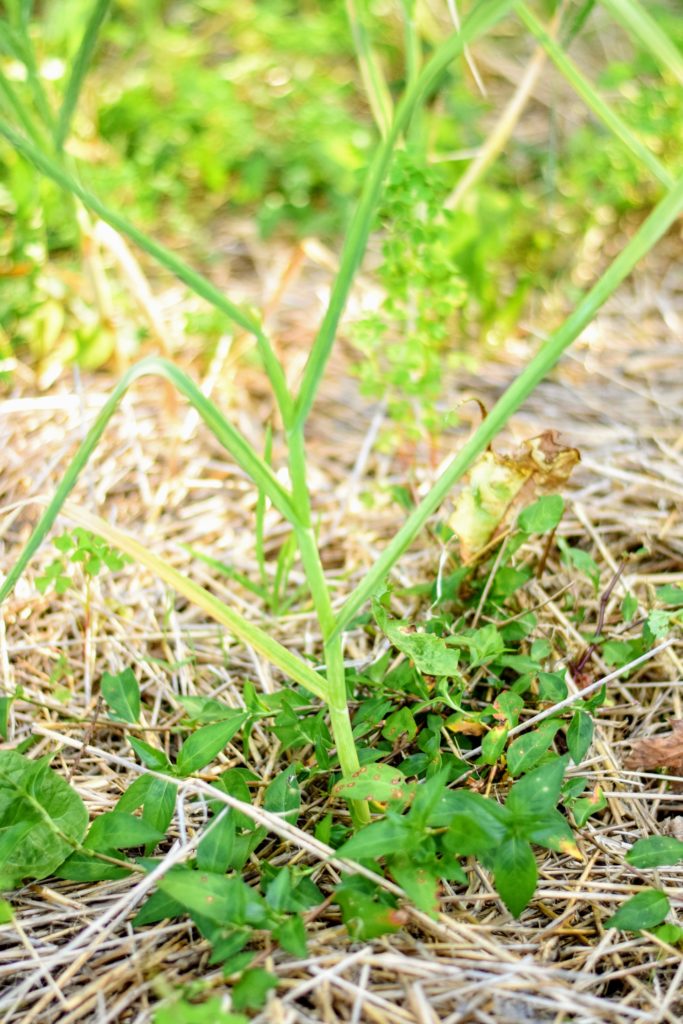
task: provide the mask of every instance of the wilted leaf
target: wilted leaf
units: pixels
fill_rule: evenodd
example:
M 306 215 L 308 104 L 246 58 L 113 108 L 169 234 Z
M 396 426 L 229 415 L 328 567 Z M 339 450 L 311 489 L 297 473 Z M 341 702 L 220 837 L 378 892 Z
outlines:
M 559 489 L 566 481 L 580 458 L 579 451 L 559 444 L 555 431 L 547 431 L 525 442 L 516 453 L 508 456 L 488 450 L 476 461 L 469 474 L 468 484 L 456 499 L 449 525 L 460 540 L 462 557 L 470 561 L 513 519 L 516 512 L 540 494 Z M 551 517 L 544 514 L 542 524 L 551 521 Z

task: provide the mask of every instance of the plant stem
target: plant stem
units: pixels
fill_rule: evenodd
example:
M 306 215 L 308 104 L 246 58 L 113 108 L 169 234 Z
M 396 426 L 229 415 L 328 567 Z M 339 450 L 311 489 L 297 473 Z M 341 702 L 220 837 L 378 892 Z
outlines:
M 304 569 L 323 638 L 326 682 L 326 701 L 329 713 L 331 729 L 343 777 L 351 776 L 360 767 L 348 708 L 342 637 L 336 630 L 336 621 L 311 520 L 310 498 L 306 477 L 305 445 L 303 428 L 296 428 L 288 434 L 290 472 L 294 505 L 300 525 L 294 526 Z M 367 802 L 349 801 L 354 826 L 361 827 L 370 821 Z

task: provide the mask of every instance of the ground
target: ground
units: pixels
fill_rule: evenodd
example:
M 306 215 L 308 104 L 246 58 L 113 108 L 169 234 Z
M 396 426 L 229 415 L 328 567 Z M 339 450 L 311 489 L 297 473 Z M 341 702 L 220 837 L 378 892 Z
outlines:
M 335 907 L 326 904 L 310 914 L 310 956 L 302 962 L 265 943 L 256 961 L 276 973 L 281 983 L 258 1022 L 477 1022 L 676 1023 L 683 1012 L 681 951 L 652 937 L 604 929 L 603 922 L 644 877 L 623 863 L 626 849 L 638 837 L 680 828 L 683 797 L 663 776 L 624 767 L 632 741 L 664 730 L 681 714 L 681 642 L 670 645 L 627 679 L 610 682 L 610 700 L 599 713 L 596 741 L 582 773 L 605 789 L 609 808 L 578 832 L 583 860 L 542 852 L 537 896 L 518 922 L 506 912 L 483 870 L 475 869 L 468 890 L 443 884 L 440 916 L 434 920 L 408 906 L 402 931 L 365 944 L 348 940 Z M 607 583 L 626 552 L 648 548 L 617 585 L 607 615 L 628 588 L 645 602 L 648 586 L 683 582 L 683 376 L 680 372 L 683 299 L 679 236 L 673 231 L 609 303 L 552 375 L 514 417 L 500 448 L 552 428 L 583 457 L 566 491 L 567 511 L 559 532 L 592 552 Z M 239 708 L 244 678 L 269 691 L 278 684 L 276 673 L 144 571 L 132 569 L 93 584 L 88 613 L 78 587 L 59 597 L 38 594 L 34 579 L 53 556 L 47 544 L 5 607 L 0 658 L 6 686 L 21 685 L 22 697 L 12 707 L 9 746 L 32 734 L 40 739 L 31 753 L 57 752 L 53 765 L 73 783 L 93 815 L 109 809 L 138 772 L 122 729 L 94 715 L 96 684 L 102 672 L 136 666 L 146 698 L 149 734 L 167 741 L 174 720 L 167 695 L 215 694 Z M 16 923 L 0 927 L 0 1008 L 7 1023 L 149 1022 L 154 1004 L 175 986 L 201 977 L 208 993 L 221 994 L 229 988 L 191 924 L 184 920 L 133 930 L 128 922 L 151 884 L 137 879 L 87 885 L 44 880 L 12 894 Z M 77 487 L 74 502 L 111 520 L 255 619 L 263 615 L 249 594 L 220 580 L 180 545 L 190 544 L 246 573 L 255 571 L 250 532 L 256 499 L 250 484 L 182 402 L 172 403 L 162 384 L 149 380 L 135 387 Z M 396 529 L 402 511 L 385 496 L 388 483 L 405 483 L 420 494 L 480 415 L 474 403 L 463 403 L 461 425 L 428 457 L 374 455 L 363 443 L 377 424 L 347 371 L 348 353 L 343 344 L 336 353 L 309 431 L 311 468 L 325 564 L 339 579 L 338 602 Z M 36 500 L 50 496 L 75 446 L 112 385 L 113 376 L 65 374 L 40 394 L 28 370 L 19 371 L 14 394 L 2 403 L 0 568 L 7 572 L 36 519 Z M 214 363 L 202 370 L 191 348 L 176 353 L 258 446 L 270 407 L 259 371 L 239 356 L 245 341 L 219 346 Z M 272 314 L 291 380 L 299 375 L 326 287 L 326 267 L 306 258 L 301 275 Z M 532 320 L 508 351 L 453 379 L 453 405 L 473 394 L 490 407 L 543 334 L 545 306 L 539 301 Z M 252 812 L 270 827 L 275 861 L 317 864 L 315 879 L 324 890 L 338 878 L 343 866 L 310 834 L 257 807 Z M 568 579 L 556 565 L 524 597 L 573 651 L 584 644 L 555 599 Z M 206 781 L 189 781 L 166 855 L 180 861 L 192 850 L 202 807 L 188 798 L 207 791 Z M 319 640 L 312 617 L 294 612 L 266 625 L 295 652 L 316 652 Z M 401 561 L 397 578 L 408 584 L 434 579 L 441 550 L 428 535 Z M 283 251 L 250 279 L 236 267 L 231 284 L 252 300 L 268 293 L 287 259 Z M 257 727 L 250 742 L 250 763 L 267 780 L 280 760 L 271 738 Z M 169 326 L 177 325 L 184 298 L 170 285 L 159 286 L 160 306 Z M 660 869 L 657 883 L 680 905 L 681 868 Z M 349 634 L 346 655 L 353 661 L 373 658 L 364 633 Z M 231 746 L 202 776 L 207 781 L 228 764 L 245 764 L 241 748 Z M 577 599 L 588 603 L 586 622 L 597 621 L 597 601 L 589 588 L 574 580 Z M 278 550 L 284 533 L 274 517 L 268 524 L 268 549 Z M 590 667 L 595 680 L 608 672 L 595 654 Z M 315 793 L 302 825 L 321 814 Z M 379 495 L 370 509 L 361 498 L 368 489 Z

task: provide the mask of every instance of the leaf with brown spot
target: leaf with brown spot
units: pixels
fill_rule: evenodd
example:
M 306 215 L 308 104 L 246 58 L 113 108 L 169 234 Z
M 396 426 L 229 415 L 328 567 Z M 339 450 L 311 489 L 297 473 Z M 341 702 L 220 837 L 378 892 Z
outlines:
M 675 720 L 671 723 L 672 727 L 672 732 L 651 738 L 638 740 L 633 743 L 631 751 L 625 761 L 626 767 L 633 770 L 648 771 L 659 769 L 666 769 L 669 774 L 681 776 L 681 782 L 676 784 L 676 789 L 683 789 L 683 720 Z
M 370 800 L 378 802 L 408 800 L 414 787 L 406 783 L 406 779 L 397 769 L 385 764 L 374 764 L 364 766 L 353 773 L 350 777 L 343 779 L 334 786 L 332 791 L 333 795 L 354 800 Z

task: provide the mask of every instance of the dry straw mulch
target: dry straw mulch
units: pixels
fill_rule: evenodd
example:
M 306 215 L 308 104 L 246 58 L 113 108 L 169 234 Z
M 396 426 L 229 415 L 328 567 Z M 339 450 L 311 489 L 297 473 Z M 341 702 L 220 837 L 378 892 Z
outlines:
M 633 937 L 602 926 L 627 895 L 655 880 L 681 908 L 680 868 L 638 874 L 623 859 L 634 839 L 659 832 L 681 833 L 683 798 L 669 778 L 624 767 L 633 740 L 668 731 L 671 721 L 681 717 L 681 644 L 675 642 L 628 678 L 610 683 L 610 700 L 599 713 L 596 741 L 581 772 L 606 790 L 609 808 L 579 831 L 583 862 L 542 851 L 537 897 L 518 922 L 505 911 L 484 872 L 474 868 L 467 892 L 443 886 L 441 916 L 435 921 L 406 907 L 406 927 L 398 934 L 365 944 L 348 940 L 333 906 L 325 905 L 310 920 L 310 957 L 300 962 L 264 942 L 256 961 L 279 975 L 280 986 L 258 1022 L 390 1022 L 394 1024 L 542 1022 L 676 1024 L 683 1011 L 681 952 L 646 934 Z M 677 265 L 681 240 L 671 235 L 645 267 L 622 288 L 553 375 L 514 419 L 501 446 L 554 427 L 584 458 L 570 485 L 562 535 L 592 552 L 607 584 L 625 552 L 648 549 L 627 567 L 608 604 L 606 623 L 619 624 L 618 605 L 627 588 L 645 605 L 652 585 L 683 582 L 683 439 L 681 435 L 683 285 Z M 71 780 L 93 815 L 109 810 L 138 772 L 122 729 L 94 716 L 100 673 L 134 665 L 143 689 L 148 735 L 166 743 L 179 714 L 174 694 L 217 695 L 239 707 L 244 678 L 269 691 L 279 684 L 269 667 L 135 566 L 93 583 L 88 617 L 78 587 L 60 598 L 38 595 L 34 580 L 53 555 L 46 545 L 5 608 L 0 657 L 5 686 L 24 688 L 13 709 L 10 747 L 31 734 L 39 738 L 32 754 L 55 753 L 54 766 Z M 214 995 L 230 990 L 190 923 L 175 921 L 134 931 L 128 922 L 153 883 L 140 878 L 87 885 L 45 880 L 13 894 L 16 922 L 0 927 L 0 1012 L 7 1023 L 150 1022 L 154 1004 L 174 986 L 200 977 Z M 255 492 L 190 410 L 169 408 L 163 386 L 148 380 L 132 392 L 77 488 L 75 501 L 120 525 L 255 619 L 263 614 L 248 594 L 221 581 L 180 546 L 192 544 L 247 573 L 256 571 L 252 538 Z M 357 395 L 341 351 L 336 356 L 311 428 L 311 471 L 326 565 L 338 576 L 337 602 L 396 528 L 401 514 L 387 496 L 389 483 L 407 483 L 420 493 L 477 417 L 476 405 L 463 405 L 463 426 L 428 458 L 380 457 L 366 443 L 378 420 Z M 7 570 L 34 524 L 38 508 L 25 499 L 49 494 L 112 381 L 102 375 L 78 382 L 67 374 L 43 394 L 27 378 L 0 407 L 2 418 L 0 568 Z M 244 367 L 236 344 L 219 346 L 216 364 L 201 371 L 188 352 L 180 354 L 251 440 L 259 444 L 269 403 L 259 375 Z M 528 588 L 523 600 L 538 609 L 544 633 L 576 654 L 584 643 L 555 596 L 568 584 L 586 608 L 587 629 L 597 621 L 598 607 L 590 588 L 551 560 L 542 579 Z M 292 378 L 300 371 L 326 272 L 304 269 L 303 283 L 284 297 L 276 323 Z M 217 764 L 185 785 L 166 849 L 166 866 L 189 857 L 198 837 L 207 782 L 227 766 L 245 764 L 241 749 L 230 745 Z M 316 864 L 314 877 L 324 890 L 336 881 L 342 868 L 311 835 L 265 812 L 256 804 L 253 813 L 271 828 L 270 856 L 276 861 Z M 537 336 L 531 328 L 524 343 L 479 375 L 453 381 L 454 403 L 472 392 L 488 404 L 501 392 Z M 296 652 L 315 653 L 320 643 L 314 620 L 306 612 L 293 612 L 267 626 Z M 434 538 L 427 536 L 403 558 L 396 577 L 408 584 L 434 579 L 441 552 Z M 267 781 L 283 763 L 267 732 L 255 728 L 248 763 Z M 360 631 L 348 637 L 348 659 L 360 662 L 374 654 Z M 268 521 L 268 549 L 275 554 L 286 532 L 274 517 Z M 171 288 L 162 313 L 171 323 L 179 314 L 178 293 Z M 319 796 L 313 793 L 303 828 L 320 814 Z M 608 671 L 596 653 L 589 667 L 595 680 Z M 371 508 L 362 499 L 368 488 L 377 496 Z

